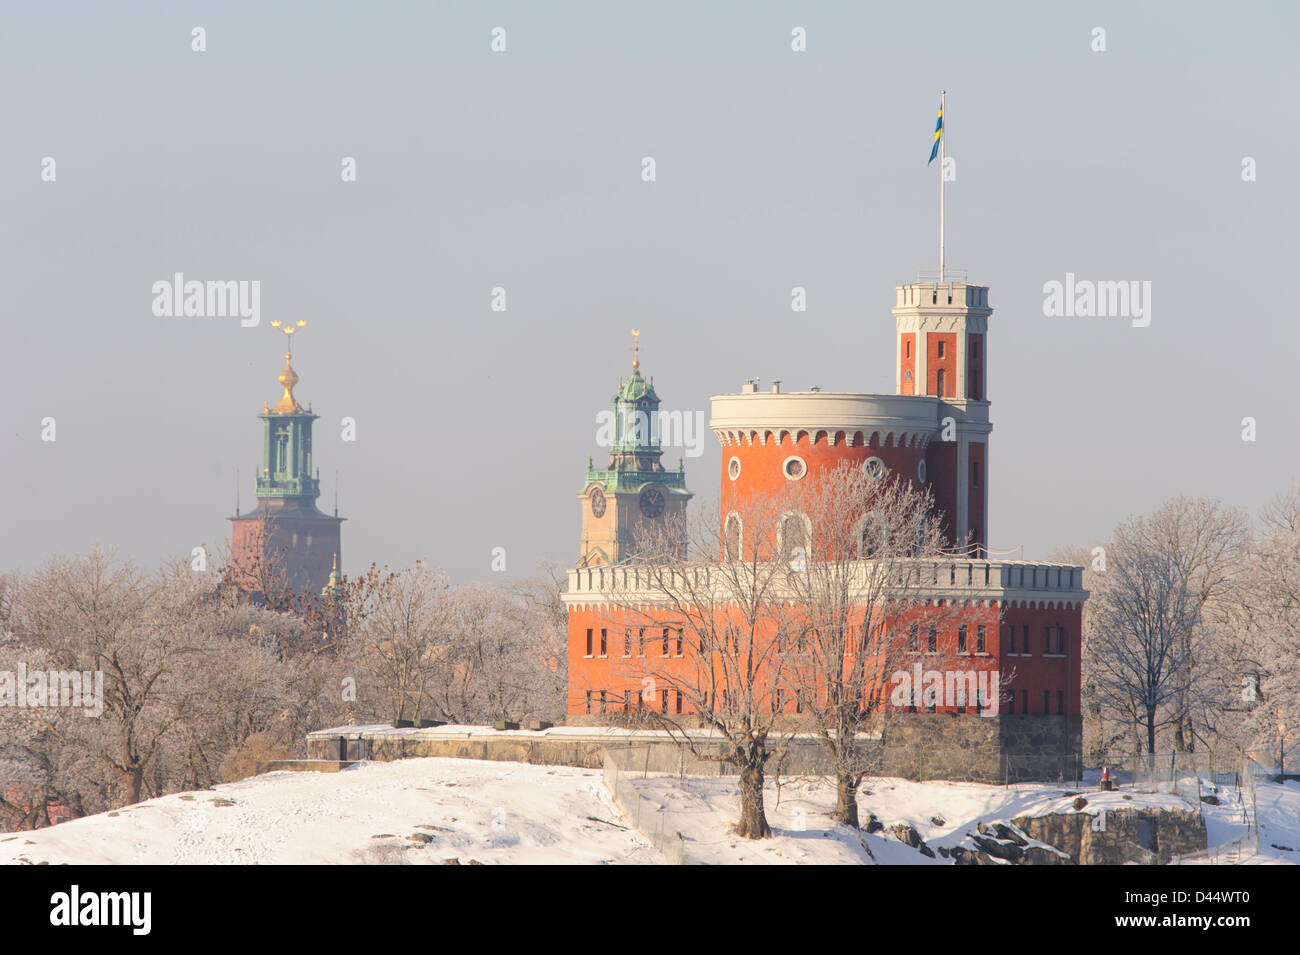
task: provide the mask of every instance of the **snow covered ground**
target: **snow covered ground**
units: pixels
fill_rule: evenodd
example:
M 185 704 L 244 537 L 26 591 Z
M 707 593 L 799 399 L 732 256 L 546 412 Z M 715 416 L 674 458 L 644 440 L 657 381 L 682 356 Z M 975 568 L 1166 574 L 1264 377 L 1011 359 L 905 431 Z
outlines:
M 660 864 L 665 858 L 634 830 L 613 803 L 597 771 L 471 760 L 428 758 L 356 765 L 340 773 L 273 773 L 209 790 L 172 795 L 34 832 L 0 834 L 0 863 L 202 864 L 393 863 L 438 864 L 454 858 L 462 864 Z M 875 813 L 887 831 L 861 837 L 829 822 L 834 792 L 821 781 L 795 780 L 767 784 L 766 811 L 776 837 L 753 843 L 727 834 L 739 811 L 734 779 L 652 775 L 632 780 L 638 792 L 671 811 L 670 824 L 683 833 L 691 861 L 738 864 L 951 864 L 941 856 L 931 860 L 887 832 L 895 824 L 911 825 L 932 849 L 955 847 L 981 821 L 1008 821 L 1020 815 L 1071 810 L 1073 799 L 1061 785 L 1029 784 L 1009 787 L 890 779 L 868 781 L 859 799 L 862 820 Z M 1242 860 L 1255 863 L 1300 863 L 1300 784 L 1259 784 L 1260 852 Z M 1173 794 L 1101 793 L 1085 784 L 1086 810 L 1189 805 Z M 1204 806 L 1211 844 L 1228 842 L 1245 832 L 1234 790 L 1223 790 L 1221 807 Z
M 356 765 L 339 773 L 272 773 L 208 790 L 159 797 L 115 812 L 82 818 L 33 832 L 0 834 L 0 862 L 116 864 L 187 864 L 441 863 L 455 857 L 460 863 L 513 864 L 661 863 L 664 857 L 623 820 L 604 788 L 599 771 L 472 760 L 428 758 Z
M 889 830 L 899 824 L 912 826 L 931 849 L 950 848 L 962 843 L 979 822 L 1010 822 L 1015 816 L 1073 812 L 1074 793 L 1082 793 L 1089 802 L 1083 812 L 1141 808 L 1194 808 L 1173 793 L 1101 792 L 1086 783 L 1076 789 L 1054 784 L 1024 784 L 1005 787 L 969 783 L 917 782 L 893 778 L 867 781 L 859 795 L 860 823 L 865 826 L 870 812 L 876 815 L 886 830 L 870 835 L 859 835 L 832 824 L 829 815 L 834 806 L 834 790 L 819 780 L 794 780 L 778 786 L 769 780 L 765 793 L 765 810 L 776 837 L 758 842 L 728 836 L 726 827 L 738 817 L 738 798 L 733 780 L 652 775 L 632 781 L 637 790 L 668 811 L 671 825 L 683 834 L 689 860 L 708 863 L 780 864 L 882 864 L 947 865 L 953 862 L 940 856 L 931 858 L 899 841 Z M 1258 784 L 1258 808 L 1261 835 L 1258 855 L 1244 854 L 1242 861 L 1257 864 L 1300 864 L 1300 784 Z M 1209 840 L 1216 845 L 1246 833 L 1235 790 L 1220 790 L 1221 806 L 1204 806 Z M 1272 848 L 1274 843 L 1294 851 Z

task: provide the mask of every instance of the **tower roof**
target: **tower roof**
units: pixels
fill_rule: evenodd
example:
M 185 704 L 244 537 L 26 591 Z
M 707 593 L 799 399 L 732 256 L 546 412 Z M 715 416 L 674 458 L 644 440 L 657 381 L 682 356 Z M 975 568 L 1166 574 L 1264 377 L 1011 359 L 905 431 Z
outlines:
M 620 381 L 619 387 L 614 398 L 615 402 L 629 402 L 638 403 L 644 400 L 658 403 L 659 399 L 653 388 L 653 384 L 641 375 L 638 362 L 634 362 L 634 366 L 632 375 Z
M 300 380 L 291 366 L 291 352 L 286 352 L 286 363 L 285 367 L 277 378 L 283 389 L 283 395 L 271 411 L 278 414 L 292 414 L 301 413 L 302 409 L 293 394 L 293 388 Z

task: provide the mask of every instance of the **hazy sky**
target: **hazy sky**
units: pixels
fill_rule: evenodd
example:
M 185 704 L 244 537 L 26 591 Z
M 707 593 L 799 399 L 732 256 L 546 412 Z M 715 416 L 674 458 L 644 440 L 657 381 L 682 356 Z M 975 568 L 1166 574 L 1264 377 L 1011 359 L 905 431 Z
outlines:
M 1256 509 L 1296 477 L 1297 423 L 1284 404 L 1296 378 L 1297 336 L 1296 4 L 1099 4 L 618 3 L 222 3 L 6 4 L 0 19 L 0 79 L 6 92 L 0 164 L 4 282 L 0 569 L 35 567 L 51 554 L 110 544 L 148 565 L 227 538 L 239 468 L 244 506 L 252 502 L 264 400 L 276 401 L 284 342 L 269 320 L 309 320 L 294 349 L 300 400 L 314 404 L 323 509 L 330 510 L 338 471 L 346 569 L 427 558 L 460 579 L 489 578 L 492 547 L 506 547 L 510 575 L 530 572 L 539 558 L 576 558 L 581 484 L 597 421 L 631 362 L 629 328 L 641 328 L 642 362 L 668 409 L 708 412 L 708 397 L 756 376 L 789 389 L 891 393 L 894 386 L 894 286 L 937 264 L 937 168 L 926 164 L 940 88 L 947 88 L 949 143 L 958 178 L 948 186 L 948 263 L 990 287 L 990 546 L 1035 557 L 1101 537 L 1120 519 L 1183 491 Z M 190 279 L 261 281 L 261 325 L 243 328 L 237 318 L 156 318 L 151 286 L 178 271 Z M 1151 320 L 1044 317 L 1043 284 L 1070 273 L 1085 279 L 1151 281 Z M 719 452 L 711 433 L 686 475 L 701 500 L 717 494 Z M 807 288 L 808 312 L 790 311 L 791 287 Z M 507 289 L 507 312 L 488 308 L 495 286 Z M 793 28 L 807 29 L 807 53 L 790 50 Z M 1257 418 L 1258 441 L 1241 440 L 1243 417 Z M 357 182 L 341 181 L 342 158 L 356 158 Z M 356 418 L 357 441 L 341 441 L 342 417 Z M 644 156 L 656 159 L 657 182 L 641 181 Z M 206 53 L 191 50 L 193 27 L 206 29 Z M 57 441 L 41 441 L 43 418 L 55 418 Z M 506 29 L 506 52 L 489 49 L 496 26 Z M 56 159 L 56 181 L 41 181 L 43 158 Z M 1243 158 L 1257 161 L 1257 181 L 1242 181 Z M 1093 52 L 1093 28 L 1105 28 L 1106 52 Z

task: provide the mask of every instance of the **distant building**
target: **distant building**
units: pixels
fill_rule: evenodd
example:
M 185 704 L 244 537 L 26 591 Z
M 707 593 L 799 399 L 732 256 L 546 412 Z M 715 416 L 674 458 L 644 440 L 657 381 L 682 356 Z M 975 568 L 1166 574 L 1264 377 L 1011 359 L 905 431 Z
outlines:
M 286 365 L 278 378 L 283 393 L 274 408 L 267 403 L 259 417 L 263 423 L 262 464 L 256 479 L 256 505 L 250 510 L 232 517 L 231 582 L 278 607 L 289 601 L 321 594 L 325 588 L 337 586 L 337 575 L 341 562 L 341 517 L 324 513 L 315 506 L 319 493 L 319 472 L 313 470 L 312 424 L 319 416 L 302 407 L 292 392 L 300 380 L 291 365 L 291 350 L 285 354 Z
M 930 492 L 951 554 L 941 562 L 928 562 L 920 572 L 933 575 L 933 589 L 911 624 L 921 635 L 910 649 L 919 670 L 942 657 L 990 678 L 999 673 L 1002 687 L 991 714 L 969 705 L 909 706 L 888 744 L 899 758 L 885 764 L 906 775 L 910 760 L 930 761 L 919 772 L 950 778 L 1057 778 L 1081 752 L 1080 639 L 1084 591 L 1080 566 L 988 559 L 989 403 L 986 393 L 988 290 L 950 272 L 925 276 L 896 288 L 896 390 L 892 395 L 811 391 L 792 393 L 747 382 L 739 393 L 712 396 L 710 426 L 722 446 L 721 489 L 724 548 L 741 554 L 744 504 L 850 463 L 876 480 L 893 473 Z M 693 716 L 681 693 L 642 674 L 675 672 L 683 683 L 709 668 L 692 659 L 698 651 L 669 627 L 647 627 L 628 606 L 655 607 L 657 598 L 630 566 L 622 514 L 649 521 L 687 504 L 683 475 L 657 471 L 658 447 L 621 441 L 607 471 L 589 470 L 584 488 L 581 551 L 564 597 L 569 613 L 569 723 L 612 723 L 626 710 L 645 707 L 688 724 Z M 634 377 L 620 387 L 615 411 L 658 407 L 659 400 L 634 366 Z M 782 517 L 781 558 L 801 557 L 811 531 L 803 515 Z M 800 706 L 790 688 L 774 688 L 773 710 L 799 720 Z M 960 608 L 966 623 L 952 624 L 952 607 Z M 705 696 L 715 708 L 722 689 Z M 865 535 L 861 560 L 871 559 Z
M 666 471 L 661 462 L 659 400 L 652 383 L 641 375 L 639 357 L 634 357 L 632 375 L 621 381 L 612 402 L 611 441 L 608 464 L 604 469 L 595 469 L 589 459 L 586 477 L 579 497 L 582 503 L 582 530 L 579 566 L 617 564 L 631 555 L 637 526 L 641 520 L 672 519 L 681 515 L 692 495 L 685 486 L 684 466 L 680 461 L 677 471 Z

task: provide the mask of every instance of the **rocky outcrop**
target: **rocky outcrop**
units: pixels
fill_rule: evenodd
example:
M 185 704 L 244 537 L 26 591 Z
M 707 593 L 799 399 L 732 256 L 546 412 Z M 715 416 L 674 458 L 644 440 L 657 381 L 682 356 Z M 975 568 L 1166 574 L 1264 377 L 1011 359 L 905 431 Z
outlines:
M 899 841 L 919 851 L 930 858 L 935 858 L 935 853 L 924 841 L 915 827 L 904 823 L 893 825 L 889 830 Z
M 1061 812 L 1015 818 L 1011 823 L 981 824 L 957 846 L 940 850 L 941 854 L 962 865 L 1118 865 L 1130 863 L 1165 865 L 1175 856 L 1199 852 L 1207 847 L 1207 835 L 1203 817 L 1197 809 L 1158 808 L 1097 810 L 1093 813 Z

